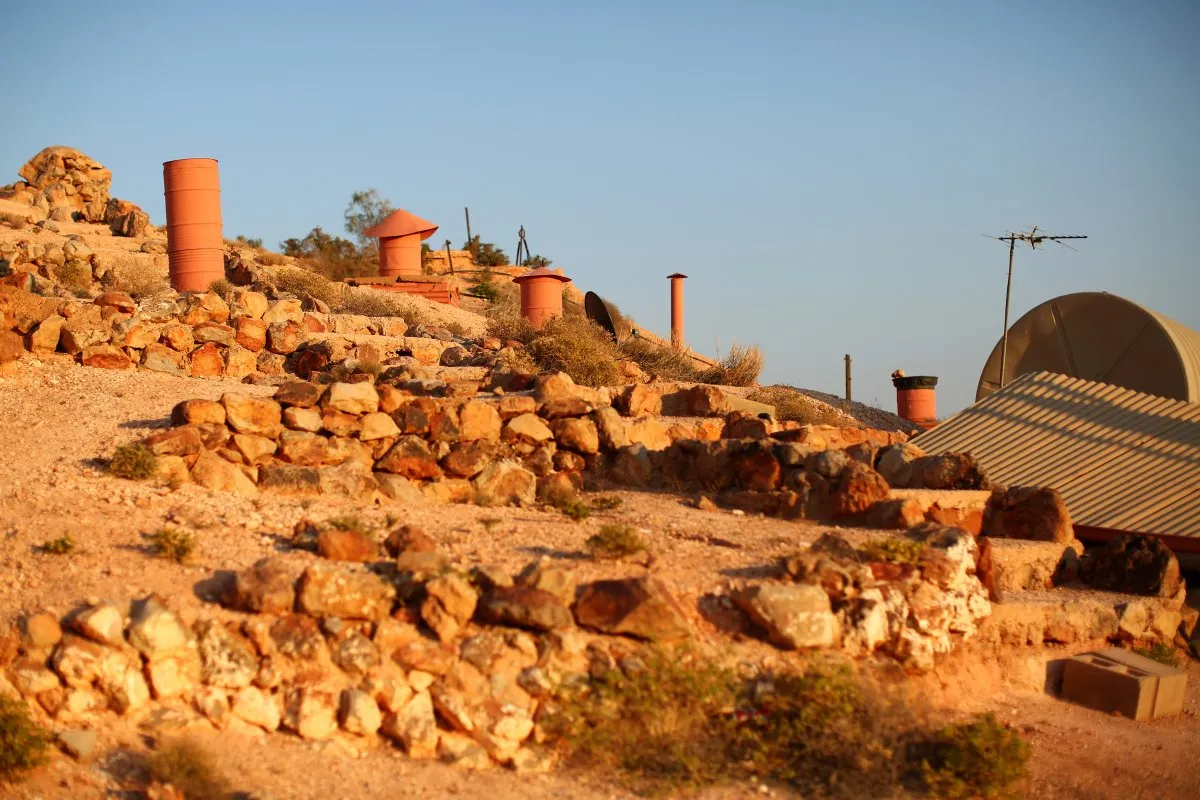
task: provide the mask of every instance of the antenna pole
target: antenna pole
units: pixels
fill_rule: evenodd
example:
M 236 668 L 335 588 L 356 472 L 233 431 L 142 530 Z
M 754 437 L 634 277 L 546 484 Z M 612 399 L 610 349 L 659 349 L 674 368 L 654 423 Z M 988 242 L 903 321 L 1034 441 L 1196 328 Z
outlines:
M 1059 243 L 1071 249 L 1069 245 L 1065 245 L 1062 240 L 1081 239 L 1087 239 L 1087 235 L 1047 235 L 1039 232 L 1038 226 L 1033 226 L 1030 231 L 1017 234 L 1010 232 L 1001 237 L 990 237 L 1010 243 L 1004 314 L 1004 327 L 1002 336 L 999 388 L 1004 388 L 1006 377 L 1008 329 L 1015 244 L 1019 241 L 1030 245 L 1031 249 L 1037 249 L 1037 245 L 1050 241 Z
M 1015 244 L 1016 238 L 1012 236 L 1009 241 L 1010 246 L 1005 301 L 1000 370 L 999 384 L 1000 388 L 1004 388 L 1006 366 L 1010 303 Z

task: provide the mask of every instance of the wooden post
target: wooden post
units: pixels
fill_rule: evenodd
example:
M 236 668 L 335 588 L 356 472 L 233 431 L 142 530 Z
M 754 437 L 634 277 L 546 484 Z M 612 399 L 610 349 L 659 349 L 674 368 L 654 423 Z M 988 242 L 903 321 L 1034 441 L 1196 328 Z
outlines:
M 847 403 L 852 402 L 852 359 L 850 354 L 845 354 L 845 396 Z
M 469 212 L 469 207 L 464 207 L 466 221 L 467 241 L 467 248 L 472 254 L 473 258 L 477 256 L 477 253 L 473 245 Z
M 445 242 L 445 246 L 447 257 L 449 271 L 452 275 L 454 271 L 451 253 L 451 240 L 447 239 Z

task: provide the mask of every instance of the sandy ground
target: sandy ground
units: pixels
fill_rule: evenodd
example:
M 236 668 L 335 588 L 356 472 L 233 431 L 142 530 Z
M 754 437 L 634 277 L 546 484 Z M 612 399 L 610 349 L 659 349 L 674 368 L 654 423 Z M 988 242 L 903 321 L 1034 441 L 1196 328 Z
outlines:
M 463 564 L 500 564 L 514 570 L 540 555 L 575 566 L 580 580 L 652 572 L 673 584 L 693 616 L 702 643 L 765 666 L 793 663 L 800 656 L 782 653 L 732 629 L 712 595 L 737 580 L 761 576 L 780 557 L 824 531 L 820 526 L 692 509 L 674 496 L 620 491 L 622 506 L 576 524 L 554 511 L 425 505 L 357 507 L 345 501 L 215 495 L 190 485 L 177 490 L 109 478 L 98 463 L 118 445 L 164 426 L 174 403 L 192 397 L 218 398 L 225 390 L 269 394 L 271 390 L 220 381 L 80 368 L 61 356 L 39 361 L 26 357 L 12 377 L 0 378 L 0 620 L 44 608 L 62 614 L 83 598 L 119 599 L 158 591 L 182 612 L 200 612 L 206 605 L 203 582 L 216 571 L 240 569 L 271 553 L 301 563 L 315 557 L 281 545 L 297 521 L 354 514 L 381 531 L 390 524 L 413 523 L 423 527 Z M 1188 705 L 1183 718 L 1139 724 L 1065 704 L 1040 691 L 1046 662 L 1071 654 L 1046 648 L 1003 653 L 971 651 L 952 658 L 917 686 L 922 706 L 951 713 L 991 710 L 1026 732 L 1035 746 L 1027 798 L 1200 798 L 1200 774 L 1192 763 L 1200 743 L 1200 668 L 1190 664 Z M 358 756 L 330 744 L 315 747 L 286 736 L 250 738 L 225 734 L 210 741 L 237 785 L 264 799 L 411 797 L 517 798 L 528 797 L 594 798 L 627 796 L 606 778 L 565 772 L 527 778 L 496 768 L 481 776 L 438 765 L 413 763 L 389 747 Z M 0 798 L 120 797 L 144 743 L 130 723 L 106 724 L 97 762 L 86 766 L 61 758 L 20 787 L 0 787 Z M 583 541 L 604 523 L 635 524 L 651 544 L 651 564 L 597 563 L 583 557 Z M 187 528 L 196 534 L 201 546 L 194 564 L 183 566 L 150 558 L 140 537 L 167 524 Z M 38 546 L 66 533 L 80 543 L 77 552 L 66 557 L 42 554 Z M 756 795 L 754 787 L 734 786 L 701 795 L 712 799 Z M 848 530 L 851 539 L 871 534 Z

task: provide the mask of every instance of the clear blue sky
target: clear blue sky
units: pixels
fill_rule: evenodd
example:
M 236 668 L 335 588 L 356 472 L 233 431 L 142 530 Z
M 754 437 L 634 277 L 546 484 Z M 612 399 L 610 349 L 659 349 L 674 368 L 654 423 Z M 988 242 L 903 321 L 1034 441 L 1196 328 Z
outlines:
M 141 204 L 162 224 L 161 161 L 206 155 L 220 159 L 226 232 L 279 241 L 319 226 L 340 232 L 343 208 L 354 190 L 375 186 L 395 204 L 442 225 L 433 242 L 465 239 L 462 208 L 470 205 L 474 230 L 513 253 L 516 229 L 524 223 L 533 249 L 661 334 L 669 328 L 667 273 L 687 272 L 687 339 L 701 353 L 737 341 L 760 344 L 768 356 L 764 379 L 840 393 L 844 352 L 854 355 L 856 398 L 894 409 L 890 371 L 940 375 L 940 412 L 969 404 L 985 358 L 1001 333 L 1006 251 L 981 235 L 1038 224 L 1055 232 L 1089 234 L 1079 251 L 1018 252 L 1013 319 L 1048 297 L 1072 291 L 1105 290 L 1137 300 L 1193 328 L 1200 328 L 1200 154 L 1200 4 L 1193 2 L 667 2 L 135 2 L 38 4 L 11 0 L 0 5 L 0 27 L 8 33 L 10 73 L 0 89 L 5 115 L 0 171 L 10 181 L 20 164 L 49 143 L 77 147 L 113 169 L 115 194 Z

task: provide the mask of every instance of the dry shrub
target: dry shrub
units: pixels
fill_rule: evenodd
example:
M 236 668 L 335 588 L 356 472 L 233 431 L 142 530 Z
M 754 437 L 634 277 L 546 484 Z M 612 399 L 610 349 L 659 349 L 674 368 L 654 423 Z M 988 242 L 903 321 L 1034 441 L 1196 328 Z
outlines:
M 142 480 L 152 477 L 157 471 L 158 465 L 157 458 L 153 452 L 142 443 L 131 443 L 117 447 L 108 463 L 108 471 L 119 477 L 134 480 Z
M 1031 748 L 1018 732 L 997 720 L 993 714 L 988 713 L 969 723 L 947 726 L 923 738 L 910 746 L 909 756 L 922 789 L 936 797 L 957 798 L 999 798 L 1016 796 L 1012 789 L 1023 778 Z
M 703 372 L 699 378 L 699 382 L 711 384 L 742 387 L 754 386 L 763 367 L 763 356 L 759 346 L 745 346 L 733 343 L 727 356 L 719 362 L 717 366 Z
M 63 536 L 47 541 L 40 546 L 41 552 L 52 555 L 68 555 L 76 550 L 76 543 L 68 534 Z
M 290 260 L 288 257 L 281 254 L 269 252 L 264 252 L 256 255 L 256 260 L 261 264 L 267 266 L 280 266 L 288 264 Z
M 339 313 L 354 314 L 372 317 L 401 317 L 410 325 L 429 322 L 429 314 L 409 297 L 397 292 L 361 287 L 347 287 L 336 304 L 331 304 L 332 310 Z
M 748 395 L 746 399 L 774 406 L 776 410 L 776 419 L 794 421 L 803 424 L 841 426 L 856 424 L 854 420 L 839 410 L 788 387 L 777 385 L 758 389 Z
M 532 326 L 520 313 L 520 305 L 518 296 L 510 294 L 501 297 L 492 303 L 487 312 L 487 334 L 504 342 L 509 341 L 516 341 L 528 344 L 535 338 L 536 332 Z
M 911 539 L 890 537 L 870 540 L 858 549 L 863 559 L 867 561 L 889 562 L 916 565 L 925 549 L 924 543 Z
M 644 540 L 633 526 L 624 524 L 609 524 L 601 527 L 598 533 L 588 538 L 586 546 L 590 555 L 595 559 L 618 559 L 644 552 L 647 548 Z
M 180 564 L 188 563 L 195 551 L 196 543 L 194 536 L 189 532 L 175 528 L 167 527 L 155 532 L 142 535 L 148 541 L 152 554 L 157 557 L 173 561 Z
M 129 257 L 114 267 L 112 271 L 112 289 L 125 292 L 135 299 L 150 297 L 165 291 L 169 288 L 167 277 L 161 273 L 160 269 L 150 258 Z
M 602 328 L 585 317 L 564 317 L 548 321 L 529 344 L 529 353 L 542 372 L 565 372 L 578 384 L 592 387 L 614 385 L 621 379 L 616 345 L 611 336 Z
M 90 265 L 78 260 L 71 260 L 53 269 L 55 281 L 68 289 L 77 290 L 81 289 L 85 290 L 90 288 L 92 281 L 92 271 Z
M 180 792 L 186 800 L 225 800 L 233 795 L 231 787 L 222 774 L 213 755 L 191 739 L 173 738 L 161 742 L 149 757 L 148 767 L 152 779 L 162 784 L 168 784 Z
M 306 295 L 325 303 L 331 307 L 337 305 L 346 287 L 342 284 L 331 281 L 313 271 L 297 267 L 289 267 L 277 270 L 271 275 L 271 281 L 278 290 L 290 293 L 302 298 Z
M 45 762 L 47 750 L 50 744 L 50 736 L 34 720 L 24 702 L 0 693 L 0 782 L 14 781 L 24 772 Z
M 695 361 L 684 351 L 663 347 L 642 339 L 628 339 L 620 345 L 620 352 L 640 367 L 646 373 L 666 380 L 688 382 L 697 381 L 700 373 Z

